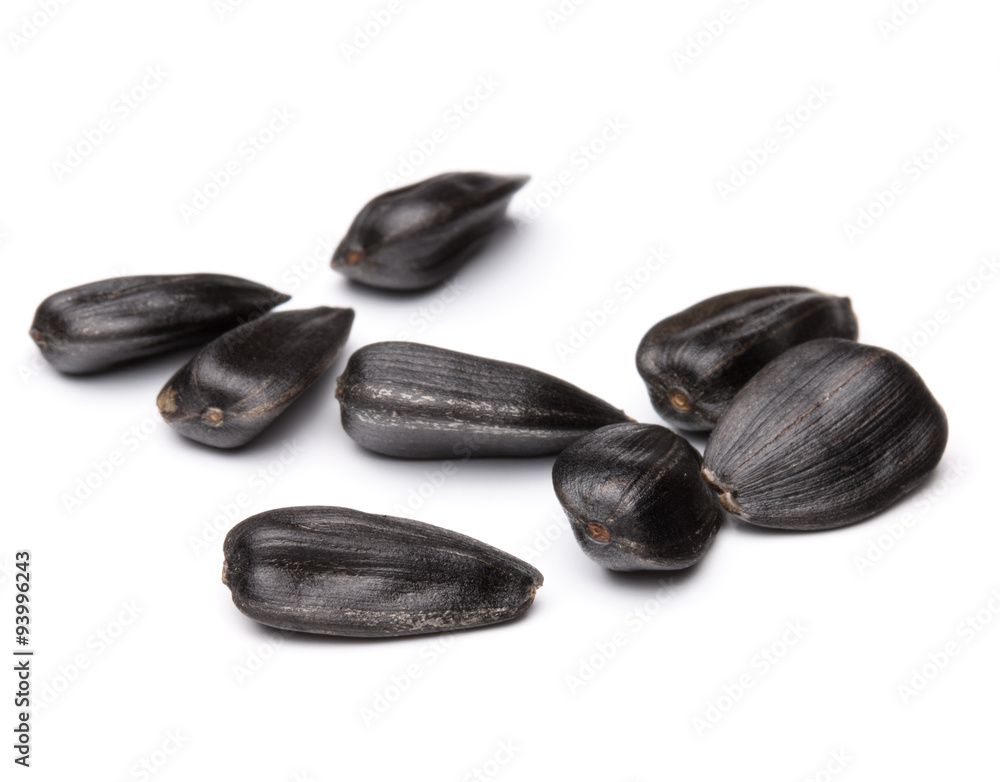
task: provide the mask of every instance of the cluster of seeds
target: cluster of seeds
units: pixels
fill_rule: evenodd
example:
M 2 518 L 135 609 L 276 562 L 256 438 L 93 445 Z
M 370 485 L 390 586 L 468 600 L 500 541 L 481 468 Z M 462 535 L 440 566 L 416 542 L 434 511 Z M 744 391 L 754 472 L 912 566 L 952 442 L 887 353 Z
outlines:
M 668 570 L 689 567 L 704 557 L 728 513 L 759 526 L 801 530 L 827 529 L 857 522 L 880 512 L 914 489 L 940 461 L 949 434 L 945 414 L 914 369 L 892 352 L 856 342 L 859 329 L 849 300 L 794 286 L 735 291 L 708 299 L 652 326 L 638 348 L 636 363 L 656 411 L 678 429 L 710 431 L 704 459 L 686 439 L 663 426 L 635 422 L 618 408 L 561 379 L 523 366 L 410 342 L 380 342 L 362 347 L 351 356 L 336 388 L 344 430 L 361 446 L 388 456 L 416 459 L 446 458 L 462 451 L 478 457 L 557 455 L 553 484 L 583 551 L 606 568 Z M 235 448 L 253 440 L 333 364 L 345 345 L 355 316 L 350 308 L 270 311 L 290 297 L 246 280 L 217 274 L 122 277 L 64 290 L 43 301 L 29 333 L 53 367 L 70 374 L 92 373 L 177 348 L 204 345 L 165 385 L 156 400 L 162 417 L 181 435 L 214 447 Z M 472 538 L 422 523 L 334 507 L 298 507 L 260 513 L 236 525 L 225 538 L 223 578 L 239 610 L 259 622 L 284 629 L 361 637 L 387 637 L 479 626 L 512 619 L 529 608 L 543 577 L 534 567 Z M 424 289 L 447 280 L 505 224 L 508 203 L 527 177 L 452 172 L 378 196 L 361 210 L 332 258 L 332 267 L 363 285 L 406 291 Z

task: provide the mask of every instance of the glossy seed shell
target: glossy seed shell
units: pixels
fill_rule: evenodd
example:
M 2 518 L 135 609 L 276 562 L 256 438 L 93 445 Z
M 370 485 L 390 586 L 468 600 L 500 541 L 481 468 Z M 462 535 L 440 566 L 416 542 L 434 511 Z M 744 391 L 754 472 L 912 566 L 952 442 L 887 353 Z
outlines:
M 468 536 L 420 522 L 333 507 L 298 507 L 268 511 L 240 522 L 225 537 L 223 578 L 238 609 L 252 619 L 272 627 L 321 634 L 377 638 L 411 635 L 484 626 L 513 619 L 528 610 L 544 577 L 529 564 Z
M 207 342 L 242 323 L 264 314 L 291 297 L 242 278 L 212 274 L 188 274 L 184 275 L 128 276 L 99 281 L 61 291 L 46 298 L 38 307 L 29 333 L 49 363 L 62 372 L 76 374 L 98 372 L 145 357 Z
M 858 327 L 849 299 L 828 295 L 803 287 L 769 287 L 737 291 L 710 298 L 656 324 L 642 339 L 636 355 L 637 368 L 646 384 L 653 405 L 661 417 L 675 426 L 690 430 L 710 430 L 739 390 L 765 365 L 793 346 L 821 338 L 857 339 Z
M 355 441 L 369 450 L 392 456 L 412 458 L 462 458 L 494 456 L 530 456 L 557 453 L 584 434 L 605 425 L 630 420 L 621 410 L 565 381 L 527 367 L 410 342 L 383 342 L 362 347 L 351 356 L 337 386 L 343 428 Z
M 703 557 L 725 518 L 715 493 L 701 478 L 701 455 L 683 438 L 661 426 L 627 422 L 604 427 L 580 438 L 559 455 L 552 470 L 555 492 L 568 517 L 577 540 L 587 555 L 611 570 L 670 570 L 690 567 Z
M 182 435 L 202 443 L 222 448 L 237 447 L 250 441 L 272 422 L 307 388 L 331 367 L 346 342 L 355 315 L 352 309 L 319 307 L 315 309 L 274 312 L 231 331 L 206 346 L 173 376 L 162 389 L 156 401 L 163 419 Z
M 368 203 L 356 217 L 332 258 L 332 267 L 351 279 L 374 287 L 399 290 L 418 290 L 438 284 L 454 274 L 506 221 L 506 209 L 511 198 L 529 179 L 525 176 L 500 176 L 483 173 L 446 173 L 378 196 Z
M 704 477 L 717 488 L 724 508 L 758 526 L 806 530 L 833 528 L 860 521 L 880 512 L 914 489 L 939 462 L 947 443 L 948 427 L 945 413 L 914 369 L 895 353 L 879 348 L 839 339 L 823 339 L 795 347 L 766 366 L 736 396 L 710 436 L 704 457 Z

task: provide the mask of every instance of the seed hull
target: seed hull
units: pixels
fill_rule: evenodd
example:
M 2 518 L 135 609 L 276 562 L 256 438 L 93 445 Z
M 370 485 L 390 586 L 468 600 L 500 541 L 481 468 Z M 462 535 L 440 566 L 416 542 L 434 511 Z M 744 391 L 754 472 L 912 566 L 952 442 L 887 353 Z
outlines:
M 291 297 L 242 278 L 212 274 L 130 276 L 98 281 L 62 291 L 46 298 L 38 307 L 29 333 L 48 362 L 60 371 L 72 374 L 94 373 L 146 357 L 207 342 L 242 323 L 260 316 Z
M 306 389 L 331 367 L 345 345 L 355 314 L 351 309 L 320 307 L 312 309 L 275 312 L 230 331 L 201 350 L 166 383 L 156 400 L 163 419 L 185 437 L 216 447 L 233 448 L 249 442 L 268 426 Z
M 697 451 L 685 440 L 662 426 L 633 423 L 609 425 L 579 439 L 557 457 L 553 470 L 553 482 L 557 497 L 567 514 L 578 543 L 587 555 L 610 570 L 673 570 L 692 566 L 704 556 L 725 518 L 712 490 L 700 477 L 701 459 Z
M 305 632 L 358 637 L 393 637 L 483 626 L 516 618 L 527 610 L 543 581 L 542 574 L 525 562 L 465 535 L 411 520 L 367 514 L 345 508 L 301 507 L 269 511 L 245 520 L 232 529 L 224 542 L 224 579 L 239 610 L 255 620 L 274 627 Z
M 793 346 L 812 340 L 831 337 L 857 339 L 857 322 L 848 299 L 831 296 L 802 287 L 771 287 L 737 291 L 710 298 L 656 324 L 642 339 L 636 355 L 637 368 L 646 384 L 652 402 L 659 415 L 672 424 L 690 430 L 711 430 L 738 391 L 766 364 Z
M 914 489 L 940 461 L 947 443 L 948 427 L 945 413 L 914 369 L 892 352 L 845 340 L 825 338 L 793 348 L 768 365 L 738 393 L 709 438 L 704 460 L 706 472 L 720 492 L 728 492 L 745 520 L 761 526 L 809 530 L 833 528 L 857 522 L 879 513 Z
M 353 353 L 337 385 L 344 431 L 365 448 L 386 455 L 408 458 L 468 458 L 474 456 L 531 456 L 556 453 L 587 432 L 608 424 L 629 420 L 623 412 L 565 381 L 529 368 L 416 343 L 386 342 L 367 346 Z
M 438 284 L 451 276 L 507 222 L 505 215 L 510 199 L 529 179 L 524 176 L 498 176 L 481 173 L 447 173 L 377 196 L 359 212 L 334 254 L 330 265 L 349 278 L 370 286 L 396 290 L 419 290 Z

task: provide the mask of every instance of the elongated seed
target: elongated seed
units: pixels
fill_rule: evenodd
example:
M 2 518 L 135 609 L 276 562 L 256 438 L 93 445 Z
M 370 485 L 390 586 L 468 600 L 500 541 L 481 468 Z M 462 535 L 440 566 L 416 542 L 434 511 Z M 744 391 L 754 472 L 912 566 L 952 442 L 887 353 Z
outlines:
M 401 290 L 418 290 L 438 284 L 455 273 L 506 221 L 505 215 L 510 198 L 529 180 L 527 176 L 503 176 L 465 172 L 443 174 L 378 196 L 368 203 L 356 217 L 332 258 L 332 267 L 351 279 L 374 287 Z
M 265 313 L 291 297 L 242 278 L 213 274 L 188 274 L 184 275 L 130 276 L 99 281 L 61 291 L 46 298 L 38 307 L 29 333 L 51 365 L 60 371 L 73 374 L 98 372 L 145 357 L 207 342 L 223 333 Z
M 525 562 L 470 537 L 421 522 L 333 507 L 296 507 L 268 511 L 240 522 L 225 537 L 223 578 L 238 609 L 252 619 L 277 628 L 322 634 L 363 637 L 391 637 L 476 627 L 510 620 L 527 611 L 543 581 L 542 574 Z
M 352 355 L 337 387 L 344 430 L 359 444 L 378 453 L 407 458 L 463 458 L 493 456 L 528 456 L 557 453 L 585 433 L 605 425 L 630 420 L 621 410 L 565 381 L 527 367 L 415 343 L 385 342 L 365 346 Z
M 831 296 L 802 287 L 772 287 L 743 290 L 712 297 L 656 324 L 643 338 L 636 354 L 636 363 L 654 406 L 661 417 L 676 426 L 691 430 L 710 430 L 738 391 L 767 363 L 795 345 L 820 338 L 835 337 L 853 339 L 857 338 L 857 323 L 849 299 Z

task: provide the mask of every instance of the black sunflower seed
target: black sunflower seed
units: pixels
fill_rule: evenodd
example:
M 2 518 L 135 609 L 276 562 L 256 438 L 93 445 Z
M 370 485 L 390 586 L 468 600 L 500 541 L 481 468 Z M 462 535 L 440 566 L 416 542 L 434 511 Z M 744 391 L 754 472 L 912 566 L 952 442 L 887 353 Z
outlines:
M 558 456 L 553 469 L 553 484 L 577 539 L 587 556 L 612 570 L 669 570 L 689 567 L 702 558 L 723 522 L 724 513 L 712 489 L 701 479 L 701 456 L 686 440 L 662 426 L 633 423 L 609 425 L 581 437 Z
M 621 410 L 565 381 L 527 367 L 415 343 L 385 342 L 365 346 L 352 355 L 337 387 L 344 430 L 357 442 L 370 450 L 393 456 L 415 458 L 466 458 L 474 456 L 528 456 L 557 453 L 587 432 L 608 424 L 631 420 Z
M 173 376 L 158 394 L 157 404 L 163 419 L 182 435 L 205 444 L 223 448 L 239 447 L 254 438 L 275 419 L 307 388 L 331 366 L 343 348 L 353 323 L 354 311 L 350 309 L 319 307 L 315 309 L 274 312 L 230 331 L 206 346 Z
M 796 346 L 771 362 L 738 393 L 709 437 L 704 460 L 704 476 L 718 491 L 724 508 L 750 522 L 765 527 L 812 530 L 837 527 L 863 520 L 883 510 L 914 489 L 941 459 L 949 435 L 945 413 L 914 369 L 900 357 L 887 350 L 840 339 L 823 339 Z
M 468 536 L 420 522 L 334 507 L 296 507 L 267 511 L 240 522 L 225 538 L 223 579 L 237 608 L 252 619 L 277 628 L 321 634 L 363 637 L 392 637 L 476 627 L 510 620 L 527 611 L 543 581 L 542 574 L 525 562 Z
M 770 361 L 792 346 L 815 339 L 831 337 L 855 339 L 858 333 L 857 324 L 849 299 L 826 295 L 806 288 L 772 287 L 743 290 L 712 297 L 658 323 L 644 335 L 636 355 L 637 367 L 647 386 L 652 403 L 662 418 L 679 427 L 691 430 L 710 430 L 739 389 Z
M 48 297 L 38 307 L 29 333 L 51 365 L 65 373 L 94 373 L 141 358 L 184 347 L 206 343 L 217 336 L 267 312 L 291 297 L 242 278 L 212 274 L 131 276 L 108 279 L 65 290 Z
M 504 224 L 507 206 L 513 194 L 529 180 L 527 176 L 500 176 L 483 173 L 446 173 L 378 196 L 368 203 L 356 217 L 334 254 L 331 264 L 333 268 L 352 279 L 373 287 L 400 290 L 418 290 L 438 284 L 450 276 Z

